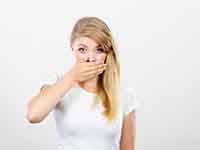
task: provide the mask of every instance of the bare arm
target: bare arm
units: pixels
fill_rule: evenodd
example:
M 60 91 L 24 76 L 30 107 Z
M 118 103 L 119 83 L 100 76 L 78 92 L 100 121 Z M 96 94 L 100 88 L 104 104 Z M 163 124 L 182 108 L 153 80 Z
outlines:
M 49 85 L 45 84 L 40 88 L 40 92 L 36 95 L 28 102 L 27 107 L 26 117 L 30 123 L 38 123 L 42 121 L 47 116 L 60 100 L 62 96 L 64 96 L 66 92 L 73 87 L 76 82 L 73 79 L 69 71 L 66 74 L 65 72 L 63 79 L 58 81 L 52 85 Z
M 131 112 L 124 117 L 123 125 L 122 130 L 122 134 L 120 144 L 120 150 L 135 150 L 135 123 L 136 123 L 135 116 L 135 111 L 133 111 Z

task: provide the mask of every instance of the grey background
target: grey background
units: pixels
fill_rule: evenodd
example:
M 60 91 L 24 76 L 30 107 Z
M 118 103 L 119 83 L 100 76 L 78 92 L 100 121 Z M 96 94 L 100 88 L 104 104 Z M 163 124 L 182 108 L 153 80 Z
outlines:
M 29 99 L 39 91 L 39 87 L 53 75 L 58 72 L 66 71 L 74 61 L 69 49 L 69 36 L 73 25 L 78 18 L 87 15 L 101 17 L 110 27 L 118 43 L 122 68 L 122 74 L 123 78 L 130 82 L 135 89 L 141 105 L 137 112 L 137 125 L 136 150 L 187 150 L 189 149 L 196 150 L 200 149 L 200 123 L 199 116 L 200 97 L 199 93 L 200 89 L 200 53 L 199 55 L 200 46 L 199 42 L 200 38 L 200 5 L 198 0 L 170 0 L 166 1 L 156 0 L 124 1 L 104 0 L 98 1 L 68 1 L 36 0 L 32 1 L 18 0 L 19 1 L 10 0 L 6 1 L 0 1 L 0 66 L 1 70 L 0 87 L 1 90 L 0 95 L 1 102 L 0 107 L 0 149 L 5 150 L 17 149 L 22 150 L 55 150 L 54 143 L 57 137 L 52 112 L 42 123 L 32 125 L 28 123 L 25 117 L 26 104 Z

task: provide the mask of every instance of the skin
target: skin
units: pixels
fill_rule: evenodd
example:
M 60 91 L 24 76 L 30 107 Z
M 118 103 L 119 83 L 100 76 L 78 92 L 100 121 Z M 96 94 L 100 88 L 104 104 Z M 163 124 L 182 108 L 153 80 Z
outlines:
M 66 92 L 76 84 L 76 83 L 71 72 L 66 72 L 63 79 L 62 80 L 58 80 L 55 84 L 51 85 L 44 85 L 40 88 L 40 92 L 36 95 L 32 97 L 27 106 L 27 112 L 26 116 L 27 120 L 31 123 L 39 123 L 43 121 L 56 105 L 59 101 L 61 97 L 65 95 Z M 98 47 L 97 43 L 91 39 L 86 37 L 77 38 L 71 46 L 74 57 L 75 55 L 76 61 L 88 61 L 86 60 L 97 62 L 104 62 L 106 58 L 107 54 L 103 52 Z M 124 117 L 122 131 L 122 137 L 120 141 L 120 150 L 134 150 L 135 136 L 135 113 L 136 112 L 132 111 Z M 98 75 L 95 76 L 87 80 L 78 83 L 80 86 L 89 92 L 95 92 L 97 83 Z
M 95 61 L 99 62 L 102 61 L 104 62 L 106 58 L 106 53 L 102 52 L 99 51 L 101 50 L 97 50 L 98 45 L 96 42 L 89 38 L 85 37 L 81 37 L 81 38 L 75 40 L 71 47 L 74 55 L 77 61 L 84 60 L 82 61 L 86 61 L 88 58 L 90 62 L 91 61 Z M 135 141 L 135 111 L 132 111 L 124 117 L 122 131 L 122 137 L 120 143 L 120 150 L 133 150 L 135 149 L 134 145 Z M 80 86 L 89 92 L 94 92 L 96 88 L 96 84 L 97 82 L 98 76 L 95 77 L 89 80 L 79 83 Z
M 97 43 L 93 40 L 89 38 L 85 37 L 81 37 L 77 39 L 76 39 L 71 46 L 72 51 L 74 56 L 76 59 L 76 61 L 87 61 L 87 60 L 91 62 L 93 61 L 96 62 L 105 62 L 106 57 L 107 55 L 103 49 L 99 47 Z M 81 82 L 78 83 L 80 86 L 89 92 L 95 93 L 97 84 L 98 76 L 96 76 L 88 80 Z
M 120 150 L 135 150 L 135 145 L 136 129 L 136 113 L 137 112 L 133 111 L 129 113 L 124 117 L 122 129 L 122 134 L 120 142 Z

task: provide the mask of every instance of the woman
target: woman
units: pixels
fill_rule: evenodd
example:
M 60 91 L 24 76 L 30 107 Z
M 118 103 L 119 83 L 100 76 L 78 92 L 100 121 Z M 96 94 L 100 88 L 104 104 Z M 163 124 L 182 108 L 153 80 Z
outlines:
M 70 46 L 76 59 L 76 62 L 71 69 L 64 73 L 56 76 L 59 77 L 43 84 L 40 89 L 40 93 L 32 98 L 28 104 L 27 109 L 27 119 L 32 123 L 40 123 L 53 109 L 59 138 L 57 144 L 59 150 L 134 150 L 135 140 L 135 118 L 136 120 L 135 110 L 138 105 L 133 88 L 132 88 L 120 83 L 120 68 L 118 52 L 113 37 L 109 28 L 104 21 L 96 17 L 83 17 L 78 20 L 74 26 L 71 35 L 70 42 Z

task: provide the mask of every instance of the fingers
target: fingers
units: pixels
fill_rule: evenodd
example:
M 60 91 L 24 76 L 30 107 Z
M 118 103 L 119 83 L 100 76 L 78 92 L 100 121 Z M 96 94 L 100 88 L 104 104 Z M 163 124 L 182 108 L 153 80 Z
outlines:
M 97 69 L 93 69 L 86 72 L 86 75 L 94 75 L 92 74 L 97 75 L 98 75 L 98 74 L 103 72 L 106 68 L 105 63 L 104 65 Z
M 80 63 L 84 63 L 84 66 L 82 66 L 83 68 L 82 67 L 83 71 L 83 72 L 87 72 L 90 73 L 92 71 L 101 71 L 101 69 L 105 69 L 107 65 L 108 64 L 104 64 L 104 62 L 100 61 L 91 62 L 87 62 L 83 59 L 80 59 L 79 61 Z
M 82 63 L 86 61 L 84 59 L 80 59 L 79 62 Z
M 86 63 L 84 65 L 87 67 L 92 67 L 95 68 L 93 69 L 98 68 L 98 66 L 100 66 L 105 63 L 102 61 L 86 62 L 83 58 L 78 61 L 81 63 Z
M 99 69 L 97 68 L 100 67 L 104 65 L 106 65 L 102 62 L 90 62 L 89 64 L 88 62 L 88 67 L 96 69 L 95 68 Z
M 106 69 L 107 65 L 108 64 L 99 64 L 101 65 L 96 65 L 87 67 L 85 70 L 86 72 L 97 71 L 102 69 Z
M 102 73 L 103 73 L 103 71 L 107 68 L 107 64 L 103 64 L 98 66 L 97 65 L 92 67 L 88 67 L 88 69 L 86 66 L 86 68 L 82 70 L 82 77 L 86 80 L 97 76 Z
M 103 72 L 103 70 L 99 71 L 95 71 L 91 72 L 88 76 L 88 78 L 92 78 L 96 76 L 97 76 Z

